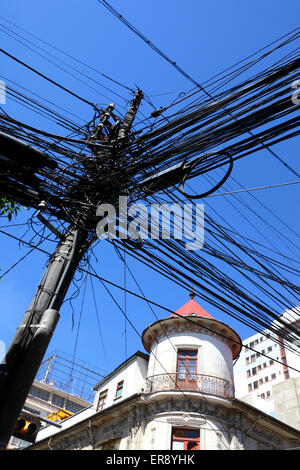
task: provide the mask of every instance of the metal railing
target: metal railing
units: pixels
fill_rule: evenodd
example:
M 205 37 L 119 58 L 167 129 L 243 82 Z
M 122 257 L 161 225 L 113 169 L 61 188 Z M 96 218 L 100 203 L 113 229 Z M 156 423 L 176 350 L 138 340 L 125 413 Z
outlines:
M 227 380 L 217 377 L 208 375 L 200 374 L 174 373 L 168 374 L 160 374 L 149 377 L 146 380 L 146 393 L 152 393 L 160 391 L 174 391 L 178 390 L 187 391 L 193 391 L 207 394 L 211 394 L 226 397 L 231 397 L 234 393 L 232 384 Z

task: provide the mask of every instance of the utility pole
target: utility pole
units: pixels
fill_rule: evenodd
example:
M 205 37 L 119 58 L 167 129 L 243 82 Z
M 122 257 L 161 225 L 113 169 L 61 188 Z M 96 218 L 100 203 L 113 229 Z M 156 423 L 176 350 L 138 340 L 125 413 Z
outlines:
M 61 238 L 50 260 L 47 268 L 30 305 L 0 366 L 0 449 L 6 448 L 33 382 L 59 319 L 59 311 L 80 261 L 92 243 L 94 239 L 89 228 L 85 229 L 85 220 L 81 220 L 76 224 L 71 224 L 66 233 L 62 235 L 48 223 L 41 213 L 45 203 L 40 203 L 38 216 L 55 234 Z M 111 133 L 111 137 L 122 138 L 128 135 L 143 95 L 139 89 L 131 103 L 123 122 L 113 115 L 114 105 L 109 105 L 105 112 L 100 114 L 100 122 L 94 130 L 90 140 L 93 151 L 98 152 L 97 147 L 92 144 L 100 140 L 104 141 L 107 136 L 104 131 Z M 108 121 L 111 116 L 115 120 L 115 127 Z M 93 212 L 92 217 L 96 216 Z
M 71 227 L 59 243 L 51 259 L 34 297 L 17 331 L 0 368 L 0 444 L 2 449 L 6 447 L 11 436 L 30 389 L 59 319 L 59 309 L 63 301 L 68 288 L 71 282 L 79 262 L 88 247 L 87 238 L 87 233 Z

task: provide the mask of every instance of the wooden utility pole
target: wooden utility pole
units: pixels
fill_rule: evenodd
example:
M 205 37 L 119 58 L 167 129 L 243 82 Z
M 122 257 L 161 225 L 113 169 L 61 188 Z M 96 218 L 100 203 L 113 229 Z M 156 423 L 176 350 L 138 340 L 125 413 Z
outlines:
M 0 367 L 0 448 L 5 449 L 13 433 L 15 425 L 23 407 L 33 382 L 59 319 L 59 310 L 64 300 L 66 294 L 80 261 L 90 246 L 93 240 L 89 229 L 84 230 L 86 220 L 80 220 L 78 224 L 71 225 L 66 234 L 62 235 L 34 297 L 21 323 L 18 328 L 14 338 Z M 128 134 L 143 96 L 140 89 L 134 97 L 122 123 L 115 119 L 118 126 L 116 138 L 124 137 Z M 113 131 L 113 126 L 109 124 L 108 119 L 112 115 L 113 105 L 109 105 L 107 109 L 100 117 L 100 123 L 91 136 L 91 149 L 93 142 L 100 141 L 104 128 Z M 54 234 L 59 235 L 56 229 Z

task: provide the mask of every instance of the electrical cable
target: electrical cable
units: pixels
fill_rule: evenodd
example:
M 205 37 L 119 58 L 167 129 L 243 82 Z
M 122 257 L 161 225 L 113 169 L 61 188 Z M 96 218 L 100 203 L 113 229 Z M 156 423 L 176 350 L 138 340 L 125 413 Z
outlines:
M 79 268 L 80 271 L 86 274 L 89 274 L 105 283 L 109 284 L 130 294 L 138 298 L 146 301 L 153 305 L 162 309 L 169 313 L 174 314 L 174 312 L 168 308 L 161 305 L 156 302 L 147 299 L 141 295 L 121 286 L 100 276 L 83 268 Z M 267 358 L 275 361 L 282 365 L 287 365 L 267 355 L 260 352 L 253 348 L 247 347 L 249 349 L 257 353 L 258 353 Z M 229 338 L 225 335 L 220 334 L 222 333 L 216 333 L 220 336 L 225 338 L 230 341 L 238 344 L 243 347 L 246 347 L 241 343 L 236 341 Z M 18 238 L 0 229 L 0 233 L 7 235 L 14 239 L 18 240 Z M 38 247 L 33 247 L 36 249 L 50 256 L 50 253 Z M 286 366 L 293 370 L 300 373 L 300 371 L 291 366 Z M 23 243 L 31 245 L 23 240 L 19 240 Z M 214 331 L 207 327 L 203 327 L 209 331 Z M 179 314 L 175 314 L 178 316 L 184 318 Z M 188 320 L 191 321 L 193 320 Z
M 94 108 L 92 109 L 98 110 L 98 109 L 95 105 L 95 104 L 83 98 L 82 97 L 63 86 L 58 83 L 40 72 L 14 56 L 1 48 L 0 47 L 0 52 L 12 59 L 33 72 L 42 78 L 43 78 L 59 88 L 73 96 L 92 107 Z
M 300 181 L 293 181 L 295 182 L 290 182 L 272 185 L 265 186 L 261 187 L 251 188 L 241 190 L 237 190 L 229 192 L 212 194 L 208 196 L 205 197 L 225 196 L 237 193 L 254 191 L 259 190 L 272 188 L 276 188 L 278 187 L 291 185 L 300 183 Z

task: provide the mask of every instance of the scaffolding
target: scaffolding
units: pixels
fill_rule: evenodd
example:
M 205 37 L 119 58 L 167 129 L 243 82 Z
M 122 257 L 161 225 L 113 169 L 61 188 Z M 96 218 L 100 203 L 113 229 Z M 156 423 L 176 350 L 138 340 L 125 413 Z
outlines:
M 75 395 L 82 398 L 88 402 L 92 402 L 94 397 L 93 387 L 108 374 L 107 372 L 99 368 L 84 361 L 80 360 L 60 351 L 54 350 L 42 363 L 34 380 L 50 385 L 71 395 Z

